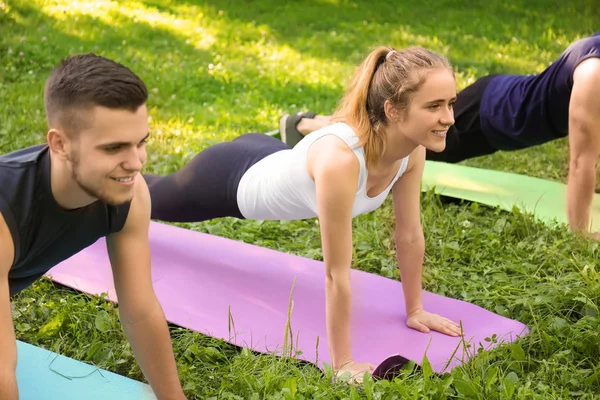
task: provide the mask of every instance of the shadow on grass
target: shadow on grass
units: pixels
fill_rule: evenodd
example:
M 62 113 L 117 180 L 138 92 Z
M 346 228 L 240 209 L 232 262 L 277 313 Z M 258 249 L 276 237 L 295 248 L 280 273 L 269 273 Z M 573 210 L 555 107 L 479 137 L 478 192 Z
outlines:
M 50 13 L 30 1 L 12 4 L 4 28 L 7 34 L 0 42 L 11 50 L 0 55 L 0 60 L 10 67 L 3 81 L 26 92 L 23 97 L 30 103 L 21 108 L 34 107 L 43 110 L 42 89 L 50 70 L 66 56 L 73 53 L 92 52 L 106 56 L 129 67 L 145 81 L 150 91 L 149 107 L 159 120 L 167 121 L 179 118 L 202 120 L 203 124 L 219 129 L 219 113 L 234 117 L 236 113 L 250 115 L 265 104 L 278 106 L 284 110 L 310 99 L 324 99 L 330 103 L 340 95 L 339 91 L 332 94 L 332 87 L 326 84 L 288 81 L 282 83 L 263 71 L 269 67 L 256 66 L 256 59 L 247 57 L 237 61 L 235 74 L 229 76 L 211 72 L 213 65 L 218 67 L 220 55 L 215 45 L 207 44 L 204 49 L 191 43 L 185 32 L 179 34 L 158 24 L 151 24 L 136 16 L 118 9 L 103 13 L 72 13 L 66 6 L 63 13 Z M 42 129 L 45 124 L 43 115 L 34 118 L 22 128 L 25 135 L 31 135 L 31 130 Z M 243 118 L 239 123 L 239 132 L 274 129 L 274 125 L 264 126 L 244 126 Z M 212 106 L 219 109 L 213 113 Z
M 510 2 L 498 0 L 460 4 L 453 0 L 412 2 L 408 1 L 384 2 L 364 2 L 344 0 L 308 0 L 289 2 L 266 0 L 192 0 L 176 1 L 142 0 L 144 4 L 167 13 L 178 13 L 185 7 L 203 12 L 211 18 L 228 20 L 231 24 L 264 26 L 276 39 L 303 54 L 322 59 L 356 63 L 375 45 L 385 44 L 397 47 L 420 45 L 445 53 L 458 68 L 474 68 L 479 75 L 502 72 L 517 73 L 531 73 L 535 65 L 521 61 L 519 54 L 537 52 L 544 62 L 544 53 L 559 54 L 571 41 L 594 32 L 600 13 L 593 0 L 585 0 L 575 3 L 543 0 Z
M 459 71 L 459 81 L 488 73 L 507 72 L 530 73 L 555 57 L 575 38 L 590 33 L 597 11 L 588 0 L 573 5 L 561 2 L 552 7 L 540 0 L 525 4 L 524 0 L 516 4 L 495 0 L 485 6 L 478 4 L 462 7 L 448 0 L 415 4 L 408 2 L 366 2 L 311 0 L 283 3 L 267 0 L 229 0 L 217 2 L 210 0 L 166 1 L 146 0 L 124 3 L 100 2 L 108 11 L 75 12 L 67 6 L 41 5 L 28 0 L 12 4 L 8 17 L 4 14 L 2 46 L 10 47 L 12 54 L 1 52 L 0 61 L 5 65 L 3 81 L 22 95 L 0 94 L 0 112 L 10 115 L 4 129 L 10 134 L 0 141 L 3 149 L 32 144 L 32 132 L 45 129 L 44 115 L 31 115 L 30 110 L 43 110 L 41 91 L 49 70 L 69 53 L 93 51 L 125 64 L 142 77 L 150 89 L 149 104 L 153 118 L 168 130 L 174 127 L 187 126 L 188 130 L 175 141 L 173 133 L 165 132 L 157 155 L 170 153 L 170 163 L 181 159 L 180 153 L 172 153 L 178 146 L 192 152 L 240 133 L 276 129 L 274 113 L 307 107 L 322 112 L 331 112 L 344 89 L 336 84 L 364 55 L 374 44 L 391 44 L 395 46 L 422 45 L 447 54 Z M 314 68 L 333 68 L 339 67 L 338 76 L 330 77 L 331 70 L 316 72 L 319 80 L 308 79 Z M 271 61 L 270 54 L 278 52 L 282 46 L 291 52 Z M 24 109 L 23 115 L 15 115 L 14 109 Z M 318 61 L 304 63 L 310 57 Z M 299 67 L 288 63 L 302 62 Z M 90 7 L 96 3 L 80 3 Z

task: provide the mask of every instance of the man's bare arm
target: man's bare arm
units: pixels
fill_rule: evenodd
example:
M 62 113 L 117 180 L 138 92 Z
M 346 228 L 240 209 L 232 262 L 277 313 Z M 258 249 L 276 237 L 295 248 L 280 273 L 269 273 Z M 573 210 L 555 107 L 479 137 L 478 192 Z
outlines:
M 137 360 L 145 376 L 159 400 L 176 400 L 185 399 L 178 375 L 173 353 L 171 340 L 163 310 L 155 294 L 151 278 L 151 261 L 148 237 L 150 217 L 150 198 L 147 186 L 142 177 L 138 176 L 136 184 L 136 191 L 126 223 L 123 229 L 107 238 L 107 242 L 113 273 L 122 325 Z
M 600 150 L 600 97 L 597 93 L 600 89 L 600 59 L 592 58 L 581 63 L 577 68 L 574 74 L 574 83 L 569 108 L 569 128 L 570 162 L 569 175 L 567 189 L 567 214 L 569 225 L 572 230 L 587 233 L 589 233 L 590 211 L 596 183 L 596 165 Z
M 14 245 L 10 232 L 4 219 L 0 212 L 0 399 L 14 400 L 18 400 L 18 391 L 16 377 L 17 351 L 10 304 L 10 298 L 8 280 L 8 273 L 13 263 L 14 253 Z

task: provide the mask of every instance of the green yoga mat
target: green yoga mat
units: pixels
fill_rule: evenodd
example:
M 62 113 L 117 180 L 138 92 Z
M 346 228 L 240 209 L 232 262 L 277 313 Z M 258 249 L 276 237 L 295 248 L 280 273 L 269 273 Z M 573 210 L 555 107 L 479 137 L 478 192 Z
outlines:
M 472 201 L 510 211 L 516 206 L 522 211 L 531 213 L 544 222 L 551 223 L 555 222 L 567 223 L 566 204 L 566 185 L 542 179 L 516 174 L 432 161 L 426 161 L 422 182 L 422 191 L 428 191 L 432 189 L 437 193 L 444 196 Z M 600 195 L 595 194 L 590 215 L 592 231 L 600 231 Z

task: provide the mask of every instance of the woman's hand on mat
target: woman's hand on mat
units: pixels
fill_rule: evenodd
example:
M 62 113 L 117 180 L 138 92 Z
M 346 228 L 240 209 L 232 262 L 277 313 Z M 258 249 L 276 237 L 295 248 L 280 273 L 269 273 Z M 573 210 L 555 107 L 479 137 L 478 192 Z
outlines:
M 367 363 L 350 361 L 342 365 L 340 369 L 336 372 L 336 378 L 341 378 L 351 384 L 358 384 L 362 383 L 365 371 L 371 373 L 374 371 L 375 367 L 373 364 Z
M 419 309 L 409 314 L 406 324 L 411 328 L 428 334 L 432 330 L 437 331 L 452 336 L 461 336 L 461 330 L 460 325 L 446 318 L 436 314 L 430 313 L 422 309 Z

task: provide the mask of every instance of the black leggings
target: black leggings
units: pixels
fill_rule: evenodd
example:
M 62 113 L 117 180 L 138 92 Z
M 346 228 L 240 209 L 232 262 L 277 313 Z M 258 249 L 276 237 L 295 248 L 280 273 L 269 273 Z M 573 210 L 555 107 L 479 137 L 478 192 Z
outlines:
M 143 174 L 149 188 L 152 205 L 151 218 L 171 222 L 197 222 L 222 217 L 234 217 L 243 219 L 237 203 L 237 191 L 241 178 L 250 167 L 270 154 L 291 148 L 287 145 L 274 137 L 258 133 L 248 133 L 228 142 L 219 143 L 202 151 L 180 170 L 166 176 Z

